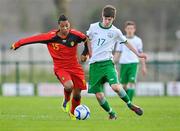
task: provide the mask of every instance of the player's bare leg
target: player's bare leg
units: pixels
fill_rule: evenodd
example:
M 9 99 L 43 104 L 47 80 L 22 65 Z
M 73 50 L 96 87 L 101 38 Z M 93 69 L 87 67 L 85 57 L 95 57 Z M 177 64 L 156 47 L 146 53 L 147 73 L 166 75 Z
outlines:
M 106 99 L 105 98 L 104 93 L 100 93 L 102 92 L 98 93 L 95 94 L 98 101 L 100 105 L 105 111 L 109 113 L 109 119 L 112 120 L 116 120 L 117 118 L 116 114 L 115 113 L 111 107 L 109 105 Z
M 112 88 L 119 96 L 125 103 L 126 101 L 126 103 L 129 108 L 130 109 L 136 113 L 136 114 L 140 116 L 141 115 L 143 114 L 143 110 L 139 107 L 131 103 L 131 102 L 127 94 L 123 88 L 122 88 L 120 84 L 112 84 L 111 86 Z
M 65 82 L 63 86 L 64 86 L 64 98 L 62 104 L 62 110 L 67 113 L 68 111 L 69 113 L 70 107 L 70 101 L 69 103 L 71 95 L 73 87 L 73 83 L 72 80 L 68 80 L 70 81 Z

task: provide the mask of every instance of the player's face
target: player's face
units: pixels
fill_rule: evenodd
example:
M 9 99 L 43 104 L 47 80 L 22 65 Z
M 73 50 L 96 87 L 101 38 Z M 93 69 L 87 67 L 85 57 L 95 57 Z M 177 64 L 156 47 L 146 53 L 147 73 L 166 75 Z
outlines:
M 59 24 L 59 29 L 62 34 L 66 36 L 66 34 L 67 36 L 70 30 L 70 23 L 67 21 L 61 21 Z
M 134 25 L 127 25 L 125 28 L 126 35 L 129 37 L 133 37 L 135 33 L 136 29 Z
M 102 22 L 105 27 L 110 27 L 108 26 L 112 25 L 114 18 L 112 17 L 103 17 L 105 16 L 102 17 L 103 21 Z

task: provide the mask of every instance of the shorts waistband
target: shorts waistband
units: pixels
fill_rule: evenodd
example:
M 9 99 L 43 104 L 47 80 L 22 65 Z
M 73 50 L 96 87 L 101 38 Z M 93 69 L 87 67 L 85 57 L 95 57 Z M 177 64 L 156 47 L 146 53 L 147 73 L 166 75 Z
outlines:
M 113 61 L 111 60 L 107 60 L 103 61 L 99 61 L 94 63 L 89 64 L 92 65 L 96 64 L 96 65 L 104 63 L 104 64 L 109 63 L 113 63 Z

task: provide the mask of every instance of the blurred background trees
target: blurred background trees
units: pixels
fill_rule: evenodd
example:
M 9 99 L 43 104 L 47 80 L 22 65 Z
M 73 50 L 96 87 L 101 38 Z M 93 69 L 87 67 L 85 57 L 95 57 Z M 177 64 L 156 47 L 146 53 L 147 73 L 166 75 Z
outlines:
M 104 0 L 99 0 L 98 2 L 95 0 L 55 0 L 51 1 L 47 0 L 0 0 L 0 33 L 14 32 L 18 33 L 25 32 L 32 32 L 47 31 L 52 29 L 56 27 L 58 15 L 63 13 L 68 15 L 74 27 L 80 30 L 85 32 L 88 28 L 90 23 L 95 22 L 100 20 L 101 16 L 101 10 L 105 4 L 110 4 L 114 5 L 117 9 L 117 18 L 114 24 L 118 27 L 123 31 L 123 23 L 127 20 L 132 20 L 136 21 L 138 30 L 137 29 L 137 34 L 142 37 L 145 44 L 145 50 L 152 51 L 180 51 L 179 41 L 175 33 L 180 29 L 180 0 L 150 0 L 152 1 L 144 0 L 110 0 L 112 1 Z

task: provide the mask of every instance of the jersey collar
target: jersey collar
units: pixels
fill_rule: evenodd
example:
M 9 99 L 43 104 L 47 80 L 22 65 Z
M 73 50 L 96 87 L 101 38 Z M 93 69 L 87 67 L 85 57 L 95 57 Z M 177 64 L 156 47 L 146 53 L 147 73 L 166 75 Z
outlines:
M 127 37 L 127 34 L 126 37 L 127 39 L 131 39 L 135 38 L 135 35 L 131 37 Z
M 112 27 L 112 23 L 109 27 L 104 27 L 100 21 L 99 23 L 99 27 L 103 29 L 110 29 Z

